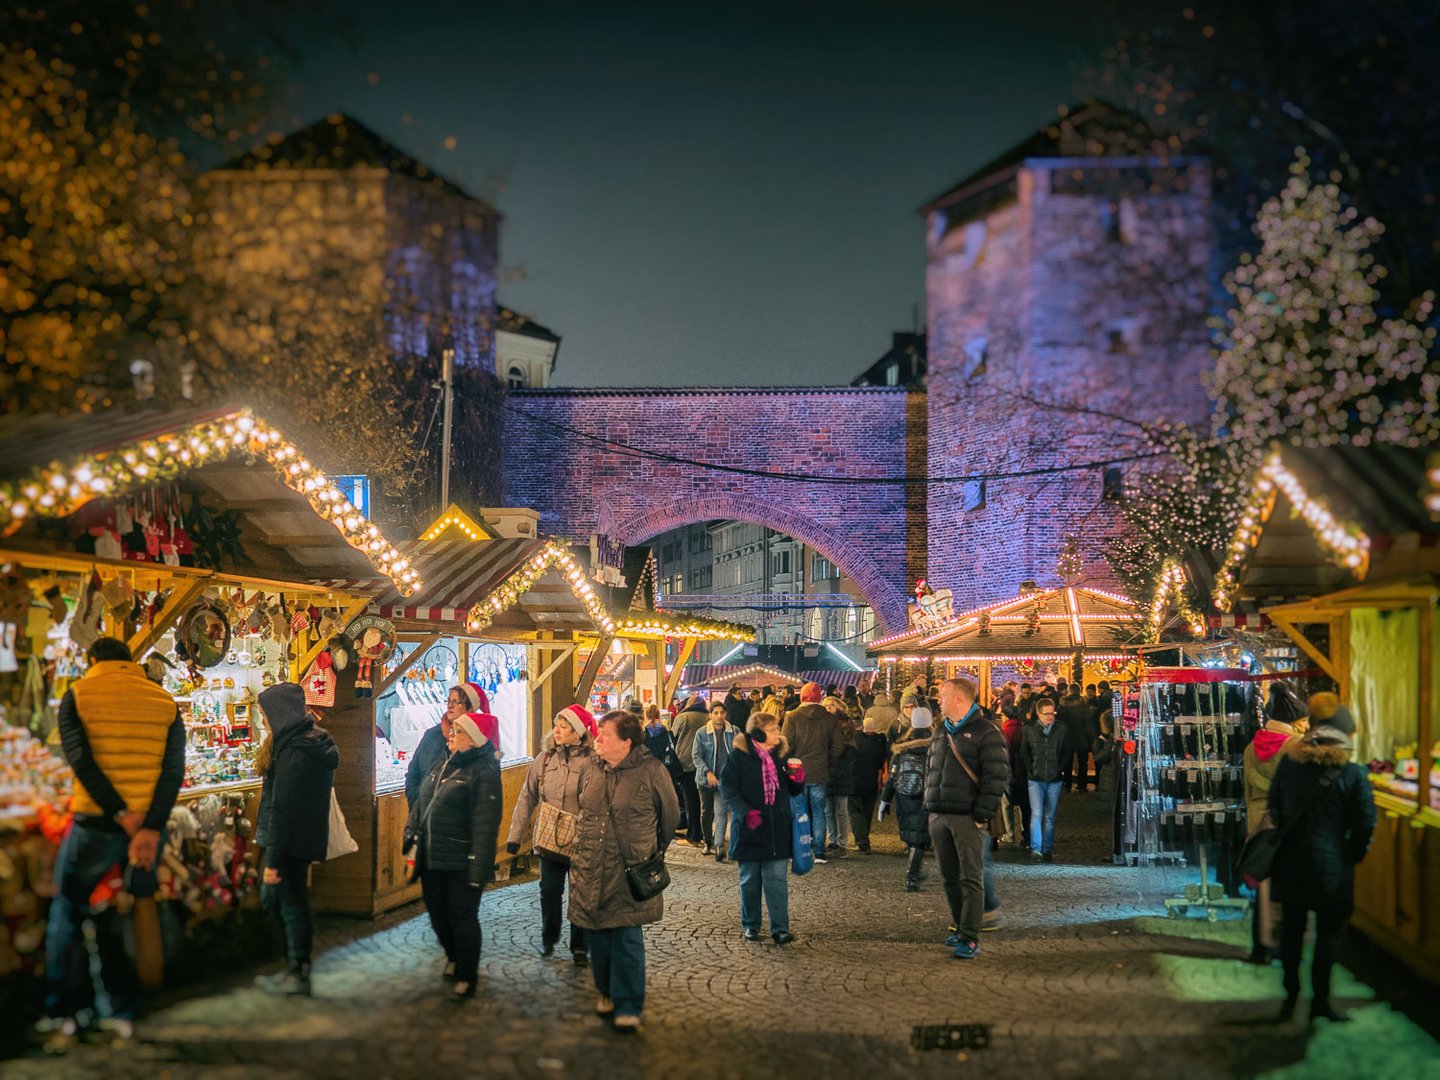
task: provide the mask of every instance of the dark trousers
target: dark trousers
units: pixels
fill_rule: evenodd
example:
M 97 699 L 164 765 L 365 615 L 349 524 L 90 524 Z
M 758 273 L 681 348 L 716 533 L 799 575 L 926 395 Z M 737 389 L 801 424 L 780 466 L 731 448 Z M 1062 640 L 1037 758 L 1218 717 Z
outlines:
M 540 863 L 540 888 L 542 919 L 542 942 L 548 946 L 556 943 L 560 940 L 564 894 L 569 867 L 568 863 L 542 856 L 538 859 Z M 572 952 L 581 952 L 586 950 L 584 929 L 570 923 L 569 945 Z
M 1085 791 L 1088 781 L 1088 764 L 1089 752 L 1088 748 L 1067 751 L 1067 756 L 1061 777 L 1065 790 L 1071 790 L 1072 782 L 1079 791 Z
M 93 993 L 82 928 L 84 921 L 91 917 L 89 896 L 113 866 L 126 866 L 129 838 L 119 826 L 103 818 L 78 817 L 60 844 L 54 871 L 55 894 L 49 910 L 45 943 L 46 971 L 46 1015 L 66 1018 L 92 1002 Z M 112 909 L 94 916 L 101 982 L 109 1000 L 111 1015 L 133 1019 L 139 1000 L 138 976 L 123 943 L 123 919 Z
M 989 833 L 977 827 L 974 819 L 968 815 L 930 814 L 930 832 L 953 921 L 961 937 L 970 941 L 978 940 L 985 903 L 985 847 Z
M 855 841 L 858 848 L 865 850 L 870 847 L 871 827 L 878 799 L 878 791 L 849 796 L 850 819 Z
M 1023 832 L 1022 843 L 1028 843 L 1031 833 L 1032 808 L 1030 804 L 1028 780 L 1020 770 L 1012 770 L 1009 792 L 1011 803 L 1021 808 Z
M 692 842 L 703 842 L 703 834 L 700 815 L 700 799 L 696 783 L 697 772 L 692 771 L 681 773 L 680 788 L 684 806 L 686 823 L 686 838 Z
M 455 974 L 458 982 L 476 983 L 478 976 L 478 966 L 482 944 L 482 935 L 478 917 L 482 889 L 469 886 L 467 871 L 437 871 L 426 868 L 422 872 L 422 894 L 431 924 L 449 960 L 455 964 Z
M 594 983 L 600 994 L 613 1000 L 616 1016 L 641 1016 L 644 1004 L 645 976 L 645 951 L 642 925 L 588 931 Z
M 261 892 L 262 905 L 285 941 L 287 956 L 292 968 L 298 970 L 311 962 L 314 921 L 309 899 L 308 861 L 291 857 L 281 857 L 278 869 L 281 880 L 276 885 L 262 885 Z
M 1316 911 L 1316 930 L 1311 972 L 1312 1010 L 1317 1006 L 1328 1007 L 1330 1003 L 1330 989 L 1331 975 L 1348 917 Z M 1300 990 L 1300 970 L 1304 936 L 1309 912 L 1304 905 L 1282 904 L 1281 958 L 1283 969 L 1283 984 L 1288 997 L 1298 997 Z
M 918 846 L 912 846 L 908 850 L 906 881 L 918 884 L 923 880 L 924 874 L 923 861 L 926 849 Z

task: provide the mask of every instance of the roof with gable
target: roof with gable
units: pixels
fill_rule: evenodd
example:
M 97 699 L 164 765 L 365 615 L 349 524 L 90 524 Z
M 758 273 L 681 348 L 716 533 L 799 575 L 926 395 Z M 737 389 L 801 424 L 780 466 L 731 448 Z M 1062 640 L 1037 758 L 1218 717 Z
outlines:
M 217 167 L 212 172 L 300 169 L 321 169 L 382 168 L 393 174 L 435 184 L 449 192 L 485 206 L 491 214 L 499 215 L 485 200 L 478 198 L 402 150 L 359 120 L 345 114 L 333 113 L 305 127 L 262 145 Z
M 541 324 L 529 316 L 520 313 L 504 305 L 497 305 L 497 330 L 535 338 L 559 344 L 561 336 Z
M 1138 145 L 1149 145 L 1158 137 L 1153 127 L 1137 114 L 1105 101 L 1093 100 L 1069 106 L 1055 119 L 922 205 L 921 214 L 944 210 L 953 223 L 983 213 L 996 201 L 1002 201 L 1013 193 L 1014 178 L 1026 160 L 1038 158 L 1080 157 L 1100 157 L 1134 154 Z

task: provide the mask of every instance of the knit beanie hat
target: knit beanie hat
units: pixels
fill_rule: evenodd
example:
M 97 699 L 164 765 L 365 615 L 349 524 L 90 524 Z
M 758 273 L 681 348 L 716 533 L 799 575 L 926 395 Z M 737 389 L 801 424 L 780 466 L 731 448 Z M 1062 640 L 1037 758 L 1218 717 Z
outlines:
M 821 702 L 825 695 L 823 689 L 818 683 L 812 682 L 807 682 L 802 687 L 799 693 L 799 698 L 802 704 L 809 703 L 817 703 Z
M 583 738 L 588 735 L 593 738 L 597 733 L 597 725 L 591 712 L 579 705 L 570 705 L 556 714 L 556 719 L 565 721 L 570 725 L 577 735 Z
M 909 723 L 912 727 L 918 729 L 922 729 L 931 728 L 933 721 L 932 714 L 928 708 L 922 707 L 917 707 L 911 715 Z
M 483 731 L 477 721 L 477 717 L 484 714 L 468 714 L 454 721 L 455 729 L 466 734 L 476 746 L 482 748 L 492 741 Z
M 466 700 L 468 705 L 467 712 L 476 712 L 485 713 L 489 712 L 488 698 L 483 689 L 477 683 L 463 683 L 452 689 L 458 689 Z
M 882 718 L 868 715 L 863 719 L 863 729 L 865 733 L 880 733 L 888 730 L 889 726 Z

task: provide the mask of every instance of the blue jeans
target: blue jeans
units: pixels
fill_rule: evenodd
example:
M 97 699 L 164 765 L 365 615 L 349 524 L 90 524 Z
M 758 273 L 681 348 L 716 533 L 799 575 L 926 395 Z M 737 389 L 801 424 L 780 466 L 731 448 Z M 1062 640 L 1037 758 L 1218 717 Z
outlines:
M 812 836 L 812 847 L 815 855 L 822 856 L 827 848 L 828 794 L 827 785 L 806 783 L 803 789 L 810 813 Z
M 585 936 L 591 962 L 595 986 L 600 994 L 613 1000 L 616 1016 L 640 1016 L 643 1012 L 645 985 L 645 954 L 643 928 L 638 925 L 598 930 L 586 929 Z
M 1031 780 L 1027 783 L 1032 814 L 1031 847 L 1033 851 L 1043 854 L 1053 854 L 1056 812 L 1062 781 L 1058 780 L 1046 782 Z
M 764 905 L 769 910 L 771 934 L 777 934 L 789 931 L 788 912 L 788 875 L 790 859 L 773 859 L 761 861 L 739 861 L 739 873 L 742 928 L 759 932 L 762 920 L 761 901 L 763 891 Z
M 47 988 L 45 1003 L 47 1016 L 70 1017 L 90 1003 L 92 991 L 88 964 L 84 954 L 82 924 L 90 914 L 89 896 L 113 865 L 126 866 L 130 837 L 115 824 L 103 818 L 78 817 L 61 843 L 56 859 L 54 876 L 55 894 L 49 910 L 45 946 Z M 113 909 L 95 920 L 101 980 L 112 1016 L 133 1018 L 138 1004 L 138 976 L 121 940 L 121 920 Z M 137 882 L 131 885 L 136 895 L 153 896 L 153 887 L 141 889 Z

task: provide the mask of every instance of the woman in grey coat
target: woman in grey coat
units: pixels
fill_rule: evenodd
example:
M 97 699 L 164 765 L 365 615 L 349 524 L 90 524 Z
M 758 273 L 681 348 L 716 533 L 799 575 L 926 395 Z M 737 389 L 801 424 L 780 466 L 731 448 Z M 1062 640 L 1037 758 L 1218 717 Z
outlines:
M 571 922 L 585 930 L 596 987 L 600 993 L 596 1014 L 612 1018 L 616 1031 L 630 1033 L 638 1029 L 644 1002 L 645 965 L 643 925 L 661 920 L 664 894 L 637 901 L 630 889 L 625 867 L 636 865 L 667 849 L 681 815 L 671 774 L 645 747 L 640 718 L 620 709 L 605 714 L 599 721 L 593 756 L 582 767 L 579 783 L 579 825 L 571 859 L 569 913 Z

